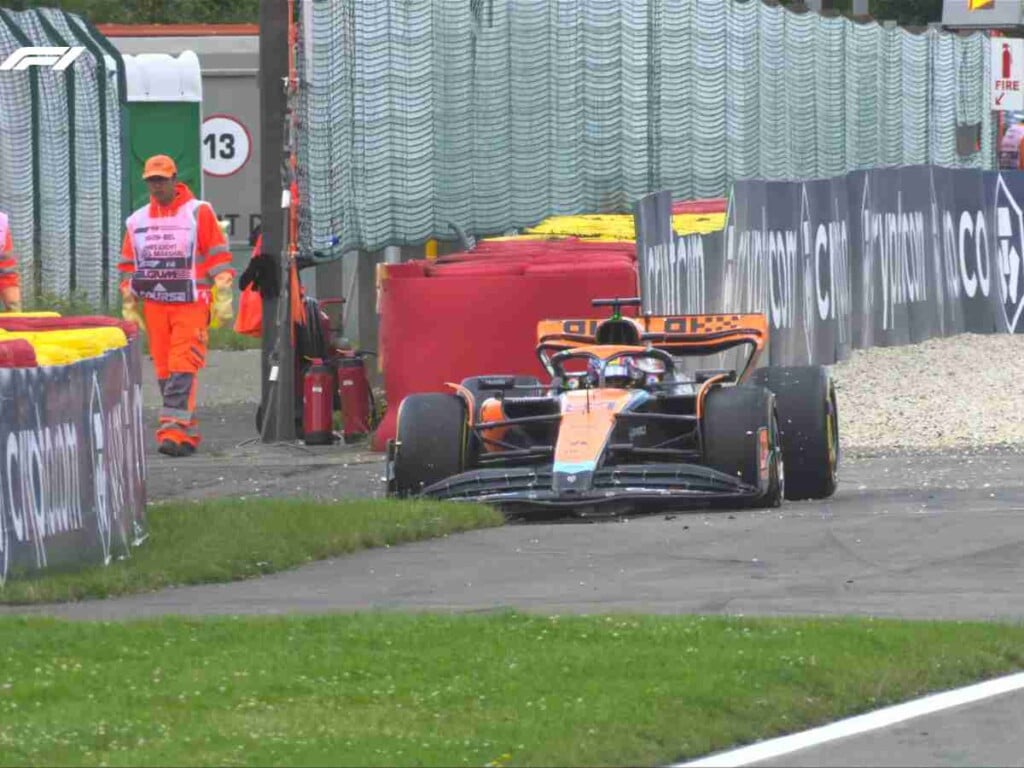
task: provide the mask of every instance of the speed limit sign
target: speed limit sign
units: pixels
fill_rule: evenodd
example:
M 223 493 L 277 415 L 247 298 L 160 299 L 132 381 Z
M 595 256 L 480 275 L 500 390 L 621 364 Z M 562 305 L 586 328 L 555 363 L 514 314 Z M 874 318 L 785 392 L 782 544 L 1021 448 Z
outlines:
M 207 117 L 202 124 L 202 146 L 201 151 L 203 172 L 213 176 L 229 176 L 239 171 L 246 163 L 250 157 L 252 144 L 250 134 L 244 125 L 235 117 L 224 114 L 215 114 Z

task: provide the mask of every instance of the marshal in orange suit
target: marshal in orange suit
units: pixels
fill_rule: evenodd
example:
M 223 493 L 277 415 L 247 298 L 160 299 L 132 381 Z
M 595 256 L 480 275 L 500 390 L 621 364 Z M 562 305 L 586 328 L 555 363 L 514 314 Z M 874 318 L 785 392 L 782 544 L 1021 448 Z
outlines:
M 160 452 L 171 457 L 190 456 L 198 448 L 201 438 L 196 417 L 196 398 L 199 370 L 205 366 L 211 316 L 225 326 L 233 319 L 232 288 L 234 276 L 228 244 L 210 203 L 196 199 L 189 188 L 177 180 L 177 168 L 171 157 L 157 154 L 146 161 L 143 174 L 150 192 L 150 201 L 128 217 L 119 270 L 128 277 L 121 283 L 123 317 L 139 324 L 148 332 L 150 347 L 163 400 L 156 437 Z
M 0 304 L 8 311 L 19 312 L 21 308 L 20 280 L 14 250 L 13 239 L 6 213 L 0 210 Z

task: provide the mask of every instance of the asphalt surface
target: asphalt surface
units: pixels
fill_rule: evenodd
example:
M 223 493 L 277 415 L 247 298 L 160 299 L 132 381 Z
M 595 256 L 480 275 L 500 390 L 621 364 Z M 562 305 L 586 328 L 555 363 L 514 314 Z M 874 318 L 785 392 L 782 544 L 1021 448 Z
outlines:
M 360 553 L 245 582 L 182 588 L 127 598 L 38 607 L 29 610 L 76 618 L 122 619 L 173 612 L 182 614 L 325 612 L 375 609 L 481 611 L 505 607 L 560 613 L 634 612 L 787 615 L 866 615 L 926 619 L 1022 620 L 1024 611 L 1024 458 L 1018 453 L 974 456 L 924 456 L 849 460 L 844 465 L 840 489 L 830 501 L 790 503 L 771 511 L 677 513 L 602 523 L 519 524 Z M 379 494 L 383 469 L 379 458 L 348 448 L 349 466 L 334 465 L 316 470 L 335 476 L 338 496 Z M 187 467 L 169 460 L 150 464 L 156 486 Z M 204 469 L 228 482 L 226 467 Z M 298 490 L 305 486 L 300 472 L 287 482 Z M 254 470 L 261 484 L 269 481 Z
M 133 619 L 172 613 L 196 615 L 313 613 L 372 610 L 486 611 L 508 607 L 547 613 L 706 613 L 760 615 L 867 615 L 916 619 L 1024 621 L 1024 454 L 1007 450 L 976 454 L 845 457 L 838 494 L 826 502 L 788 502 L 775 511 L 677 512 L 610 522 L 522 523 L 445 538 L 364 552 L 249 581 L 175 589 L 112 600 L 29 607 L 0 607 L 3 613 L 42 613 L 74 619 Z M 168 459 L 151 451 L 147 459 L 149 499 L 304 495 L 328 500 L 383 495 L 382 458 L 361 444 L 325 448 L 257 443 L 251 402 L 219 402 L 200 410 L 204 441 L 201 452 L 190 459 Z M 759 765 L 902 766 L 1024 765 L 1024 695 L 1012 694 L 794 753 Z M 146 408 L 147 422 L 155 424 L 155 409 Z M 219 375 L 228 380 L 236 374 L 227 367 Z
M 224 404 L 213 408 L 202 409 L 198 413 L 203 440 L 198 452 L 189 458 L 169 458 L 156 452 L 155 438 L 147 441 L 147 495 L 149 500 L 197 500 L 216 497 L 302 497 L 330 501 L 354 496 L 367 497 L 384 495 L 382 455 L 369 451 L 365 440 L 348 445 L 341 443 L 330 446 L 308 446 L 295 442 L 268 445 L 260 443 L 254 423 L 255 406 L 248 404 Z M 151 427 L 157 423 L 156 409 L 147 408 L 144 412 L 147 425 Z
M 842 768 L 888 766 L 911 768 L 918 766 L 941 766 L 945 768 L 956 768 L 972 766 L 1024 766 L 1024 693 L 1013 693 L 916 719 L 882 730 L 842 739 L 822 746 L 804 749 L 776 759 L 759 762 L 759 766 L 791 766 L 795 768 Z

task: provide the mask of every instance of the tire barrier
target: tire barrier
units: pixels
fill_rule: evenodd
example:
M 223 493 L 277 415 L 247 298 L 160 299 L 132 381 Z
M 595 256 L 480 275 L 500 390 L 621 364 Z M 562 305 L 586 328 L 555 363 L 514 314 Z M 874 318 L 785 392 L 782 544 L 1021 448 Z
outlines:
M 112 559 L 129 556 L 131 547 L 145 539 L 145 465 L 141 371 L 141 342 L 136 325 L 104 317 L 34 318 L 0 314 L 0 586 L 8 578 L 95 563 L 109 564 Z
M 962 333 L 1024 332 L 1024 172 L 994 172 L 921 166 L 855 172 L 832 179 L 798 182 L 740 181 L 733 185 L 724 231 L 673 237 L 667 230 L 668 194 L 649 195 L 638 205 L 639 263 L 644 311 L 659 314 L 764 312 L 770 317 L 772 338 L 766 362 L 775 365 L 831 364 L 848 356 L 852 348 L 901 345 Z

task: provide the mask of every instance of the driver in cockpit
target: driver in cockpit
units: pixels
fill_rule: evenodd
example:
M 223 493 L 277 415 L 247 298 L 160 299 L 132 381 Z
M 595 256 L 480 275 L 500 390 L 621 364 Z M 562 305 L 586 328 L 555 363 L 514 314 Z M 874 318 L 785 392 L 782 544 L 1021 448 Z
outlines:
M 655 358 L 643 356 L 624 355 L 608 361 L 604 367 L 604 386 L 611 388 L 639 388 L 655 386 L 663 380 L 666 368 L 664 362 Z M 601 363 L 597 360 L 591 360 L 588 364 L 588 386 L 597 386 L 600 380 Z

